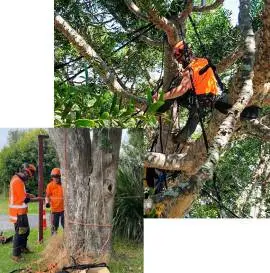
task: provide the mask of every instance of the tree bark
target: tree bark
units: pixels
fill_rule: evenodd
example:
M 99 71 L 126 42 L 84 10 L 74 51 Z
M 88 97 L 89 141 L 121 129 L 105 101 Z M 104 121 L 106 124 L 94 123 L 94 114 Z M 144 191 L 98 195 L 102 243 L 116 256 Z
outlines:
M 92 129 L 92 136 L 89 129 L 49 129 L 49 134 L 53 141 L 57 150 L 61 166 L 64 190 L 65 212 L 65 221 L 64 244 L 68 258 L 73 257 L 78 261 L 83 262 L 93 262 L 93 260 L 108 262 L 111 250 L 112 221 L 116 179 L 116 174 L 118 166 L 120 145 L 121 141 L 121 129 L 104 129 Z

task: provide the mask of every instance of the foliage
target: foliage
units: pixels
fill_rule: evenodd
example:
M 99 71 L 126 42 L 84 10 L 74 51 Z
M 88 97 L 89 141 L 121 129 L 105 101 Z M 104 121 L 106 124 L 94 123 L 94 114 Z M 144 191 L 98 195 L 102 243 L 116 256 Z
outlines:
M 193 20 L 195 24 L 201 40 L 205 48 L 206 53 L 200 45 L 200 44 L 193 28 L 190 22 L 188 23 L 187 34 L 186 34 L 188 43 L 192 46 L 192 49 L 197 56 L 208 56 L 215 65 L 224 57 L 234 50 L 237 46 L 240 40 L 240 35 L 239 30 L 231 25 L 230 20 L 231 12 L 223 8 L 220 8 L 208 14 L 208 13 L 200 15 L 192 15 Z
M 205 186 L 205 189 L 216 199 L 218 199 L 217 192 L 218 192 L 222 202 L 220 203 L 240 217 L 248 218 L 252 207 L 258 204 L 262 200 L 252 198 L 252 191 L 256 190 L 256 188 L 251 188 L 250 196 L 245 200 L 243 200 L 243 195 L 249 188 L 253 181 L 254 173 L 257 169 L 261 151 L 261 146 L 263 142 L 255 138 L 248 137 L 240 139 L 237 139 L 232 142 L 230 147 L 224 154 L 219 162 L 215 171 L 217 177 L 216 184 L 212 181 L 208 181 Z M 218 203 L 202 192 L 201 196 L 196 202 L 191 211 L 189 216 L 196 217 L 218 217 L 222 214 L 227 217 L 235 217 L 226 209 L 221 209 Z M 264 197 L 265 201 L 269 199 L 269 191 Z
M 256 31 L 262 26 L 261 16 L 261 13 L 263 9 L 263 0 L 252 0 L 251 3 L 251 8 L 250 13 L 252 21 L 252 25 L 255 32 Z
M 21 135 L 15 143 L 12 139 L 9 145 L 3 148 L 0 153 L 0 191 L 3 191 L 4 188 L 7 189 L 7 186 L 10 181 L 11 177 L 17 172 L 18 172 L 24 162 L 36 164 L 34 165 L 38 167 L 38 143 L 37 136 L 40 134 L 46 134 L 46 131 L 42 129 L 35 129 L 33 130 L 29 130 L 19 134 Z M 44 179 L 45 183 L 49 181 L 51 169 L 59 165 L 57 157 L 54 149 L 49 141 L 45 141 L 44 158 Z M 26 186 L 28 191 L 34 194 L 37 194 L 37 174 L 35 177 L 27 182 Z
M 114 234 L 123 238 L 131 239 L 137 241 L 142 241 L 143 237 L 143 186 L 142 182 L 143 178 L 142 169 L 142 150 L 145 148 L 143 134 L 142 130 L 134 130 L 129 133 L 130 136 L 129 143 L 123 146 L 123 149 L 121 154 L 117 180 L 117 188 L 115 200 L 114 217 L 113 224 L 114 222 Z

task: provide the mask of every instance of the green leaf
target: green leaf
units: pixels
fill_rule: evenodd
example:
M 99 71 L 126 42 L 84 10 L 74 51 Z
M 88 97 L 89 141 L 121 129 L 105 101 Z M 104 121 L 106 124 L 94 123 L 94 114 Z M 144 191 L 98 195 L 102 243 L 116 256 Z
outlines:
M 151 104 L 153 100 L 152 99 L 152 93 L 150 88 L 147 88 L 146 92 L 147 90 L 147 102 L 149 106 Z
M 113 98 L 110 110 L 110 112 L 109 110 L 110 114 L 114 111 L 117 100 L 117 94 L 115 93 L 113 97 Z
M 87 107 L 91 108 L 90 107 L 94 106 L 94 105 L 96 102 L 97 101 L 96 98 L 92 98 L 92 99 L 88 101 L 87 106 Z
M 87 127 L 94 128 L 96 125 L 95 121 L 87 119 L 79 119 L 75 121 L 76 128 L 77 127 Z
M 108 112 L 103 112 L 101 116 L 101 119 L 109 119 L 110 117 L 110 113 Z

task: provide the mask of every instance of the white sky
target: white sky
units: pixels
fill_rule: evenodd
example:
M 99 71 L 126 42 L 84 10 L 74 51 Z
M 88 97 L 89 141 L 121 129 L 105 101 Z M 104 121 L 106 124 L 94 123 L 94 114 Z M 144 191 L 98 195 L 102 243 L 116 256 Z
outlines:
M 231 21 L 234 26 L 238 23 L 239 4 L 239 0 L 225 0 L 224 3 L 224 7 L 229 10 L 232 11 Z
M 0 150 L 7 144 L 7 140 L 8 132 L 9 129 L 5 128 L 6 129 L 0 129 Z

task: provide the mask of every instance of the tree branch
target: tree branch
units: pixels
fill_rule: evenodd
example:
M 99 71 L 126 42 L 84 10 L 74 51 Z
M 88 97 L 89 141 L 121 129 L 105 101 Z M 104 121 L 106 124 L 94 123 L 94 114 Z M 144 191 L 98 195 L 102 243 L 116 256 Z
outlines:
M 98 72 L 101 77 L 107 85 L 108 85 L 112 92 L 118 93 L 129 99 L 134 99 L 138 103 L 145 104 L 146 102 L 145 100 L 137 97 L 131 94 L 127 90 L 127 88 L 123 88 L 123 84 L 119 82 L 119 80 L 114 70 L 107 65 L 107 64 L 95 51 L 84 39 L 84 38 L 77 33 L 59 14 L 55 18 L 55 26 L 69 41 L 79 52 L 83 56 L 93 65 Z
M 143 35 L 139 37 L 139 40 L 146 43 L 147 44 L 154 47 L 161 48 L 163 44 L 163 42 L 159 40 L 154 40 L 149 37 L 148 37 L 144 35 Z
M 164 17 L 158 15 L 157 11 L 155 9 L 151 9 L 149 13 L 148 14 L 144 14 L 138 6 L 131 0 L 124 0 L 128 8 L 139 18 L 149 22 L 149 21 L 153 23 L 157 28 L 162 30 L 166 32 L 168 39 L 170 45 L 172 46 L 176 44 L 177 40 L 177 33 L 176 28 L 173 23 Z
M 150 13 L 149 14 L 149 21 L 150 21 L 159 29 L 163 30 L 167 35 L 168 43 L 172 46 L 174 46 L 177 42 L 178 41 L 177 36 L 178 36 L 176 27 L 173 23 L 173 22 L 169 20 L 164 17 L 160 16 L 159 15 L 155 9 L 151 9 Z
M 205 12 L 210 11 L 217 8 L 224 3 L 224 0 L 217 0 L 212 4 L 208 5 L 199 7 L 200 6 L 194 6 L 192 10 L 194 12 Z
M 149 21 L 148 16 L 142 12 L 140 8 L 131 0 L 124 0 L 125 3 L 131 12 L 132 12 L 139 18 L 146 21 Z
M 259 120 L 254 119 L 254 120 L 244 122 L 243 125 L 241 129 L 249 134 L 259 138 L 266 141 L 270 141 L 270 115 L 268 115 L 263 117 Z
M 193 0 L 187 0 L 186 4 L 183 11 L 181 13 L 178 19 L 179 23 L 182 24 L 183 24 L 188 17 L 191 12 L 192 12 L 193 8 Z

